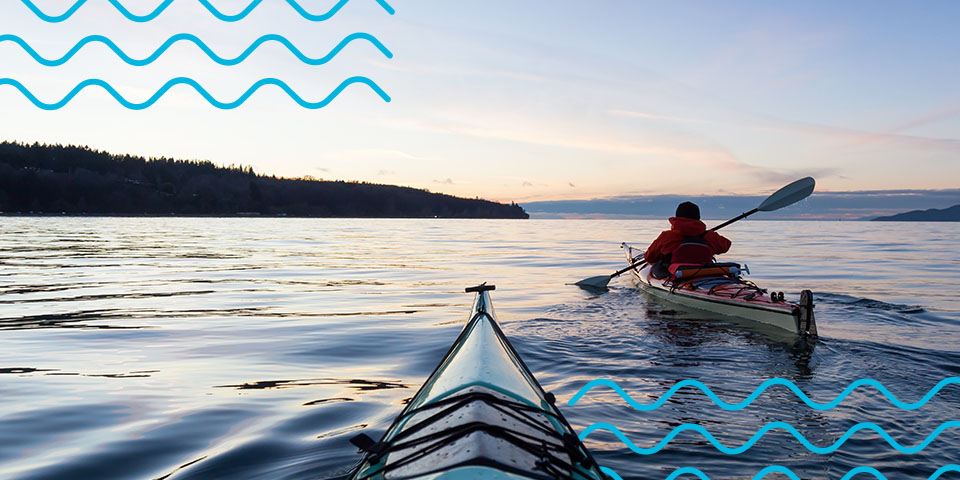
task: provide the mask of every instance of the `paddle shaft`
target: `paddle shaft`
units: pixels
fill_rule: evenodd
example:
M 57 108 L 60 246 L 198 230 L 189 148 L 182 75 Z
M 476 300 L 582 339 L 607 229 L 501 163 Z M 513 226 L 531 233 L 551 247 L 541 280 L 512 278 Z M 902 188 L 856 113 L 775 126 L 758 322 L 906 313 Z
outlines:
M 645 259 L 640 261 L 632 264 L 623 269 L 619 270 L 616 272 L 610 275 L 611 279 L 616 277 L 629 270 L 632 268 L 641 266 L 647 263 Z
M 735 222 L 747 217 L 759 211 L 759 209 L 755 208 L 710 229 L 710 231 L 716 231 Z M 610 276 L 614 278 L 631 269 L 637 267 L 639 267 L 647 263 L 645 259 L 632 264 L 623 269 L 619 270 Z
M 758 207 L 753 209 L 738 216 L 721 224 L 710 229 L 711 231 L 715 231 L 720 229 L 733 223 L 749 216 L 759 211 Z

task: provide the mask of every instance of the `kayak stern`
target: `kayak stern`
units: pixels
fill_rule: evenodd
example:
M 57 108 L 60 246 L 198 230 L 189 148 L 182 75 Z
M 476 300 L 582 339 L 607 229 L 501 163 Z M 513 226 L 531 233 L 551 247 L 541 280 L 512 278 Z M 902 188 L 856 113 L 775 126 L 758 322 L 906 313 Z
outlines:
M 800 302 L 796 303 L 773 298 L 765 294 L 766 291 L 749 282 L 723 284 L 719 282 L 714 286 L 707 288 L 698 288 L 695 282 L 683 282 L 675 283 L 669 279 L 658 279 L 652 275 L 652 265 L 646 265 L 640 268 L 631 269 L 641 289 L 658 298 L 693 309 L 734 317 L 742 318 L 784 329 L 805 337 L 817 337 L 817 332 L 812 291 L 808 290 L 801 292 Z M 642 252 L 624 243 L 627 261 L 633 263 Z M 697 280 L 715 278 L 721 280 L 727 278 L 722 276 L 708 277 L 698 277 Z

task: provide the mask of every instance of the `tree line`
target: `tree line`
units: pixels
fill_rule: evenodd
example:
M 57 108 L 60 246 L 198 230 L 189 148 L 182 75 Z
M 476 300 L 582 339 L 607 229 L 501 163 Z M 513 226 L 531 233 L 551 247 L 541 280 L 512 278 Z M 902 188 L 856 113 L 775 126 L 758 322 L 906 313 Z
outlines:
M 362 182 L 328 181 L 306 178 L 292 179 L 258 174 L 251 167 L 219 166 L 207 161 L 117 155 L 83 146 L 1 142 L 0 147 L 0 213 L 54 213 L 102 215 L 280 215 L 313 217 L 456 218 L 530 218 L 523 208 L 514 203 L 508 205 L 479 199 L 466 199 L 413 188 Z

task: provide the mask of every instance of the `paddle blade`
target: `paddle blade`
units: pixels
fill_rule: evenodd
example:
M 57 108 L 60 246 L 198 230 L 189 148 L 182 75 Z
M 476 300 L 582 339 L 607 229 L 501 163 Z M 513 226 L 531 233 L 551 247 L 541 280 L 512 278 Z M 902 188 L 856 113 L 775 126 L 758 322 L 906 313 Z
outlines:
M 757 209 L 760 211 L 772 211 L 780 209 L 793 204 L 808 197 L 813 191 L 815 187 L 815 180 L 811 177 L 806 177 L 790 184 L 780 189 L 765 200 Z
M 582 288 L 593 289 L 606 289 L 608 284 L 612 277 L 611 275 L 602 275 L 588 278 L 575 283 L 574 285 L 578 286 Z

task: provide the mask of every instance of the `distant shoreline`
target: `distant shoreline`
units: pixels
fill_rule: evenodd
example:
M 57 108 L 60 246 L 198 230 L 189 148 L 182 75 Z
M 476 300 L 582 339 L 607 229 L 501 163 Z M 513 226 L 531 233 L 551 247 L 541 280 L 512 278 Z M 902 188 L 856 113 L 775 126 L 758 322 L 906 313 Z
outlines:
M 881 222 L 889 222 L 893 221 L 906 222 L 960 222 L 960 204 L 951 207 L 940 209 L 915 210 L 894 215 L 874 218 L 872 221 Z
M 392 217 L 378 216 L 319 216 L 284 214 L 271 215 L 267 214 L 184 214 L 174 213 L 166 214 L 146 213 L 140 214 L 126 213 L 122 214 L 94 213 L 87 214 L 81 213 L 34 213 L 0 212 L 0 217 L 59 218 L 262 218 L 269 219 L 280 218 L 303 219 L 404 219 L 425 220 L 429 219 L 444 220 L 529 220 L 524 218 L 498 217 L 467 217 L 445 216 L 420 217 L 414 216 L 396 216 Z
M 249 166 L 218 166 L 208 161 L 185 160 L 117 155 L 92 149 L 88 147 L 0 142 L 0 211 L 39 216 L 144 216 L 227 217 L 370 218 L 529 218 L 523 207 L 513 202 L 506 204 L 477 198 L 462 198 L 421 189 L 395 185 L 318 179 L 308 176 L 297 178 L 283 178 L 258 174 Z
M 426 217 L 404 216 L 387 217 L 381 216 L 317 216 L 286 214 L 278 214 L 274 215 L 245 213 L 229 214 L 180 214 L 176 213 L 166 214 L 145 213 L 141 214 L 69 213 L 32 213 L 0 212 L 0 217 L 15 218 L 19 217 L 26 218 L 247 218 L 276 219 L 280 218 L 301 219 L 386 220 L 503 220 L 572 221 L 663 221 L 666 226 L 666 218 L 560 218 L 552 217 L 538 218 L 533 215 L 530 219 L 502 217 L 448 217 L 442 216 Z M 768 222 L 790 222 L 857 223 L 865 224 L 872 223 L 872 219 L 863 219 L 851 220 L 843 219 L 772 218 L 768 219 L 750 219 L 751 221 Z M 885 220 L 877 223 L 952 223 L 938 220 Z M 718 224 L 728 219 L 707 219 L 703 220 L 708 227 L 714 223 Z

